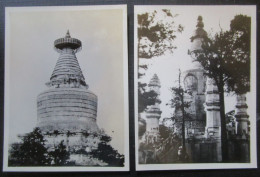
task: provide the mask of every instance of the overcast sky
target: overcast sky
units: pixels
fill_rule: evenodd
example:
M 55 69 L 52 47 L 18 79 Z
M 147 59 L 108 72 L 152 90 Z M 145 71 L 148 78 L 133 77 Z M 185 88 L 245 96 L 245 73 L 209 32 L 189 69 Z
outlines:
M 76 54 L 78 60 L 83 73 L 90 90 L 98 96 L 98 105 L 97 122 L 99 127 L 104 129 L 106 133 L 112 136 L 112 146 L 121 153 L 124 152 L 124 140 L 129 137 L 124 136 L 124 111 L 123 74 L 123 10 L 118 8 L 110 9 L 108 5 L 105 9 L 95 10 L 95 7 L 81 8 L 77 10 L 77 7 L 59 8 L 55 7 L 49 8 L 34 8 L 20 9 L 17 11 L 10 12 L 10 21 L 7 21 L 9 36 L 7 39 L 9 42 L 9 51 L 7 55 L 10 64 L 10 68 L 6 68 L 9 73 L 9 83 L 6 87 L 9 91 L 9 116 L 4 118 L 9 119 L 9 134 L 10 142 L 17 140 L 17 134 L 21 134 L 29 132 L 36 126 L 37 118 L 37 112 L 36 101 L 37 95 L 43 91 L 48 89 L 45 83 L 49 81 L 59 55 L 54 49 L 54 40 L 65 36 L 68 29 L 72 37 L 81 40 L 82 44 L 82 51 Z
M 197 19 L 200 14 L 203 18 L 204 26 L 205 31 L 209 34 L 213 35 L 221 30 L 221 28 L 224 30 L 229 30 L 230 25 L 230 21 L 234 18 L 235 15 L 242 14 L 250 16 L 255 16 L 254 6 L 186 6 L 139 6 L 135 8 L 136 14 L 141 14 L 147 12 L 152 12 L 156 9 L 158 13 L 163 9 L 167 9 L 171 10 L 172 14 L 179 14 L 176 18 L 176 24 L 181 24 L 184 28 L 183 32 L 177 36 L 175 43 L 177 47 L 173 54 L 168 54 L 148 60 L 142 60 L 142 62 L 148 64 L 148 70 L 146 71 L 146 75 L 143 79 L 144 82 L 149 82 L 149 81 L 155 72 L 158 76 L 161 82 L 161 93 L 160 97 L 162 101 L 161 106 L 162 111 L 161 120 L 165 117 L 170 117 L 173 111 L 173 110 L 166 105 L 172 97 L 169 88 L 174 85 L 178 75 L 178 70 L 184 71 L 192 68 L 192 59 L 188 54 L 188 50 L 191 45 L 190 38 L 196 29 Z M 226 99 L 226 112 L 234 109 L 235 104 L 235 100 L 234 96 L 227 96 Z

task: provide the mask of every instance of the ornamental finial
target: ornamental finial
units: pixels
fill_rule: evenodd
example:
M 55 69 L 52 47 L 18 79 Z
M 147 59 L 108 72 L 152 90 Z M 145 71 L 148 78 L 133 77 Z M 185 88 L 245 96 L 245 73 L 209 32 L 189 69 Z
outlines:
M 202 16 L 198 16 L 197 22 L 198 20 L 196 27 L 201 28 L 205 27 L 204 26 L 203 20 Z
M 69 31 L 68 29 L 65 37 L 66 38 L 71 38 Z

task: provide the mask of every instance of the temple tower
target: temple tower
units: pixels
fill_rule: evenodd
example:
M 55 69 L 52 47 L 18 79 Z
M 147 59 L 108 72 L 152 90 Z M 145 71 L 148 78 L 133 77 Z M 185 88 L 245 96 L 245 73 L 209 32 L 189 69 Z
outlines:
M 188 153 L 191 152 L 190 155 L 195 161 L 202 162 L 219 162 L 222 160 L 221 141 L 221 132 L 220 109 L 220 105 L 219 100 L 218 89 L 213 79 L 207 77 L 203 68 L 199 62 L 193 62 L 192 69 L 184 72 L 184 86 L 187 91 L 192 93 L 191 96 L 187 95 L 186 98 L 187 101 L 191 101 L 191 104 L 189 112 L 194 120 L 191 121 L 190 126 L 186 126 L 188 130 L 187 131 L 187 135 L 195 137 L 197 141 L 191 141 L 188 147 Z M 207 33 L 204 29 L 204 24 L 200 15 L 197 20 L 196 30 L 195 30 L 193 35 L 190 39 L 192 44 L 188 52 L 193 58 L 194 51 L 202 49 L 202 45 L 205 40 L 207 40 Z
M 54 41 L 54 47 L 60 55 L 49 82 L 45 83 L 49 88 L 37 96 L 37 118 L 38 116 L 37 126 L 44 132 L 51 132 L 55 131 L 66 132 L 78 132 L 87 131 L 94 132 L 98 131 L 98 127 L 96 123 L 97 111 L 97 96 L 88 89 L 88 85 L 86 83 L 75 54 L 80 50 L 82 45 L 80 40 L 71 37 L 68 31 L 65 37 Z
M 159 78 L 158 77 L 155 73 L 148 85 L 150 91 L 153 91 L 157 93 L 157 97 L 154 105 L 148 106 L 145 112 L 146 114 L 146 124 L 147 122 L 146 129 L 146 133 L 145 135 L 146 141 L 151 142 L 149 143 L 155 142 L 158 140 L 159 134 L 159 120 L 161 116 L 160 104 L 161 100 L 159 99 L 160 91 L 160 87 L 161 87 Z
M 194 135 L 198 134 L 202 134 L 199 132 L 204 132 L 206 118 L 206 114 L 204 110 L 205 95 L 206 83 L 206 77 L 205 77 L 203 68 L 200 64 L 199 62 L 192 62 L 191 69 L 184 71 L 182 74 L 184 85 L 185 90 L 191 93 L 192 94 L 186 94 L 185 97 L 185 101 L 189 101 L 192 103 L 187 111 L 192 115 L 193 119 L 192 121 L 188 122 L 186 122 L 186 129 L 187 127 L 186 133 Z M 199 16 L 197 20 L 196 31 L 195 29 L 194 33 L 190 39 L 191 39 L 191 45 L 190 50 L 187 52 L 192 55 L 193 51 L 201 49 L 202 42 L 207 38 L 207 32 L 203 29 L 204 25 L 201 16 Z M 187 139 L 190 136 L 186 136 Z

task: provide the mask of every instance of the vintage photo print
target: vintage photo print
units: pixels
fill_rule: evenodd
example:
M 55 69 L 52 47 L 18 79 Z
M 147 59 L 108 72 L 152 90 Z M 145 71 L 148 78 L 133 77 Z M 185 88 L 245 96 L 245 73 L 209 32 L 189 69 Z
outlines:
M 4 124 L 4 158 L 3 171 L 129 171 L 128 87 L 127 30 L 127 16 L 126 5 L 102 6 L 39 7 L 6 7 L 5 12 L 6 21 L 5 42 L 5 101 Z
M 231 168 L 256 168 L 256 40 L 256 6 L 154 6 L 135 6 L 134 10 L 135 22 L 135 108 L 136 170 L 208 169 Z

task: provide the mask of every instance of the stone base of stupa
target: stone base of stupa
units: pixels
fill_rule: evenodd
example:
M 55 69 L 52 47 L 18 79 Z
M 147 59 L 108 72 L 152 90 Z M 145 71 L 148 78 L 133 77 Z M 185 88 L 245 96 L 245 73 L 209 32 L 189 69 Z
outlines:
M 37 126 L 44 132 L 48 132 L 50 133 L 56 130 L 59 131 L 71 131 L 69 132 L 88 131 L 94 132 L 98 131 L 98 127 L 96 123 L 97 109 L 97 96 L 90 91 L 84 88 L 68 88 L 65 87 L 61 88 L 55 88 L 49 89 L 43 92 L 38 96 L 37 101 L 37 118 L 38 116 Z
M 88 131 L 83 132 L 79 131 L 80 132 L 66 132 L 56 131 L 51 133 L 47 132 L 43 132 L 45 140 L 46 139 L 47 140 L 46 145 L 49 149 L 51 149 L 57 147 L 63 140 L 64 145 L 66 145 L 68 151 L 78 151 L 83 150 L 90 151 L 98 148 L 98 144 L 99 144 L 101 140 L 100 140 L 103 135 L 101 132 L 86 132 Z

